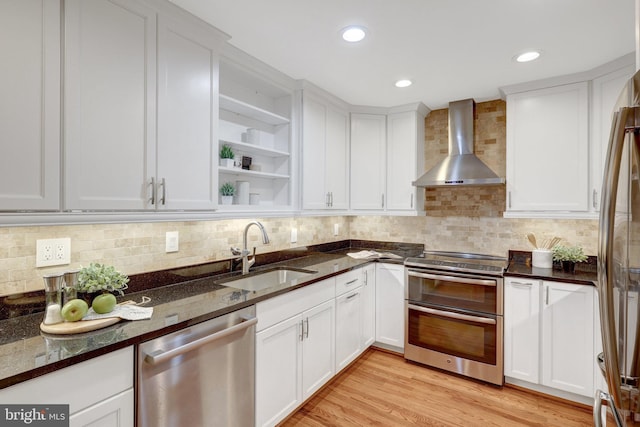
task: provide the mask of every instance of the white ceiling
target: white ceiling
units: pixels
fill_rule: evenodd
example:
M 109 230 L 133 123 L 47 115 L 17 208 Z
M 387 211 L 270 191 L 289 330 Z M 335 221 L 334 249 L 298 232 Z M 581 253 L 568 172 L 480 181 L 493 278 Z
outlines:
M 198 16 L 231 36 L 231 44 L 295 79 L 307 79 L 351 104 L 387 107 L 422 101 L 431 109 L 444 108 L 449 101 L 472 97 L 478 101 L 500 98 L 498 87 L 588 70 L 632 52 L 635 47 L 634 0 L 170 0 L 175 4 Z M 350 24 L 364 25 L 370 32 L 366 40 L 356 45 L 344 43 L 339 36 L 339 30 Z M 529 49 L 543 50 L 543 57 L 531 63 L 521 64 L 513 61 L 512 56 Z M 393 84 L 399 78 L 410 78 L 415 84 L 405 89 L 397 89 Z

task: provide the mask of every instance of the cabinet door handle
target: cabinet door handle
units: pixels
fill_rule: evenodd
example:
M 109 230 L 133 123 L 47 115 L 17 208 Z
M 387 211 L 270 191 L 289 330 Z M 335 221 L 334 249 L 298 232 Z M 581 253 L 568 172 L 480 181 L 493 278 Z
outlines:
M 156 189 L 155 180 L 153 176 L 150 181 L 151 191 L 150 205 L 155 205 L 156 201 Z
M 592 203 L 593 208 L 597 208 L 597 190 L 593 188 Z
M 381 207 L 384 208 L 385 201 L 384 200 L 384 194 L 382 194 L 381 197 Z
M 345 298 L 346 301 L 350 300 L 358 295 L 357 291 L 356 293 L 353 294 Z
M 348 286 L 358 281 L 357 277 L 356 279 L 354 279 L 345 283 L 345 286 Z
M 508 194 L 508 206 L 510 209 L 512 204 L 511 201 L 511 191 L 509 191 Z
M 512 285 L 526 287 L 531 287 L 533 284 L 531 282 L 525 283 L 527 282 L 521 282 L 513 281 L 509 283 Z
M 549 286 L 546 286 L 546 294 L 545 301 L 546 305 L 549 305 Z
M 165 178 L 162 178 L 160 184 L 159 184 L 162 188 L 162 195 L 160 201 L 161 205 L 165 205 L 166 198 L 165 200 L 166 194 L 166 185 Z
M 413 209 L 414 205 L 414 196 L 412 193 L 410 196 L 410 208 Z
M 330 207 L 330 194 L 328 191 L 326 194 L 326 207 Z
M 306 332 L 304 332 L 305 339 L 306 338 L 310 337 L 309 336 L 309 319 L 307 318 L 305 319 L 306 327 Z
M 331 192 L 329 192 L 330 198 L 329 196 L 330 203 L 330 207 L 333 207 L 333 193 Z
M 304 337 L 304 320 L 300 320 L 300 333 L 299 337 L 300 341 L 303 341 Z
M 368 283 L 368 272 L 366 269 L 364 272 L 364 285 L 366 286 Z

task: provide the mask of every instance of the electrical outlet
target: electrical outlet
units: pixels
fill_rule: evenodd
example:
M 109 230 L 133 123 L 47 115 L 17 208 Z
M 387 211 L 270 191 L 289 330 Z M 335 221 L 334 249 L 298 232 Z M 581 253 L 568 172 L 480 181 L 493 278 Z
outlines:
M 296 228 L 292 228 L 291 231 L 291 235 L 290 242 L 292 243 L 296 243 L 297 241 L 297 230 Z
M 36 267 L 41 267 L 61 265 L 65 265 L 70 264 L 70 238 L 59 238 L 57 239 L 40 239 L 36 241 Z
M 177 231 L 172 231 L 170 232 L 166 232 L 165 249 L 166 253 L 174 252 L 178 252 L 179 248 L 179 232 Z
M 334 225 L 334 236 L 338 236 L 339 234 L 339 224 L 337 223 L 335 224 Z

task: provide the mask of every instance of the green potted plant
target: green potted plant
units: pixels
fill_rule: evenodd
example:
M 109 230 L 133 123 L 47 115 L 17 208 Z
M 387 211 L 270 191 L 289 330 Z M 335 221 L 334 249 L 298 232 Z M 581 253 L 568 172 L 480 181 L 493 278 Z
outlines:
M 221 199 L 221 203 L 224 205 L 231 205 L 233 201 L 233 196 L 235 193 L 235 189 L 234 185 L 228 182 L 223 184 L 220 188 Z
M 231 168 L 234 166 L 234 159 L 235 155 L 231 147 L 227 144 L 223 145 L 220 151 L 220 166 Z
M 582 262 L 586 261 L 588 257 L 584 253 L 582 248 L 578 246 L 571 246 L 557 245 L 552 248 L 553 256 L 553 260 L 561 262 L 564 271 L 569 273 L 573 273 L 575 269 L 575 264 L 578 262 Z
M 113 266 L 109 266 L 97 263 L 92 263 L 87 267 L 81 268 L 78 273 L 77 290 L 78 294 L 85 294 L 86 298 L 96 313 L 107 313 L 113 310 L 116 304 L 116 298 L 114 294 L 124 295 L 124 290 L 128 288 L 129 277 L 124 274 L 117 271 Z

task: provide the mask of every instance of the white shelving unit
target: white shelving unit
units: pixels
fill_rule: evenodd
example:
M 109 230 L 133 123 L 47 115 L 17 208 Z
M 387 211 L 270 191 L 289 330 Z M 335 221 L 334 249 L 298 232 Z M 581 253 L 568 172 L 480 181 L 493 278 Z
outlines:
M 239 203 L 237 190 L 233 205 L 219 205 L 219 210 L 240 211 L 289 210 L 292 206 L 292 175 L 291 134 L 292 94 L 263 79 L 258 78 L 236 64 L 226 63 L 222 60 L 221 65 L 219 107 L 219 149 L 224 145 L 230 146 L 235 154 L 234 160 L 240 162 L 234 167 L 218 166 L 219 185 L 228 182 L 239 188 L 238 182 L 249 182 L 249 194 L 256 194 L 259 201 L 255 204 Z M 251 169 L 245 169 L 241 167 L 243 157 L 251 157 Z M 258 136 L 250 141 L 248 135 L 250 128 Z

